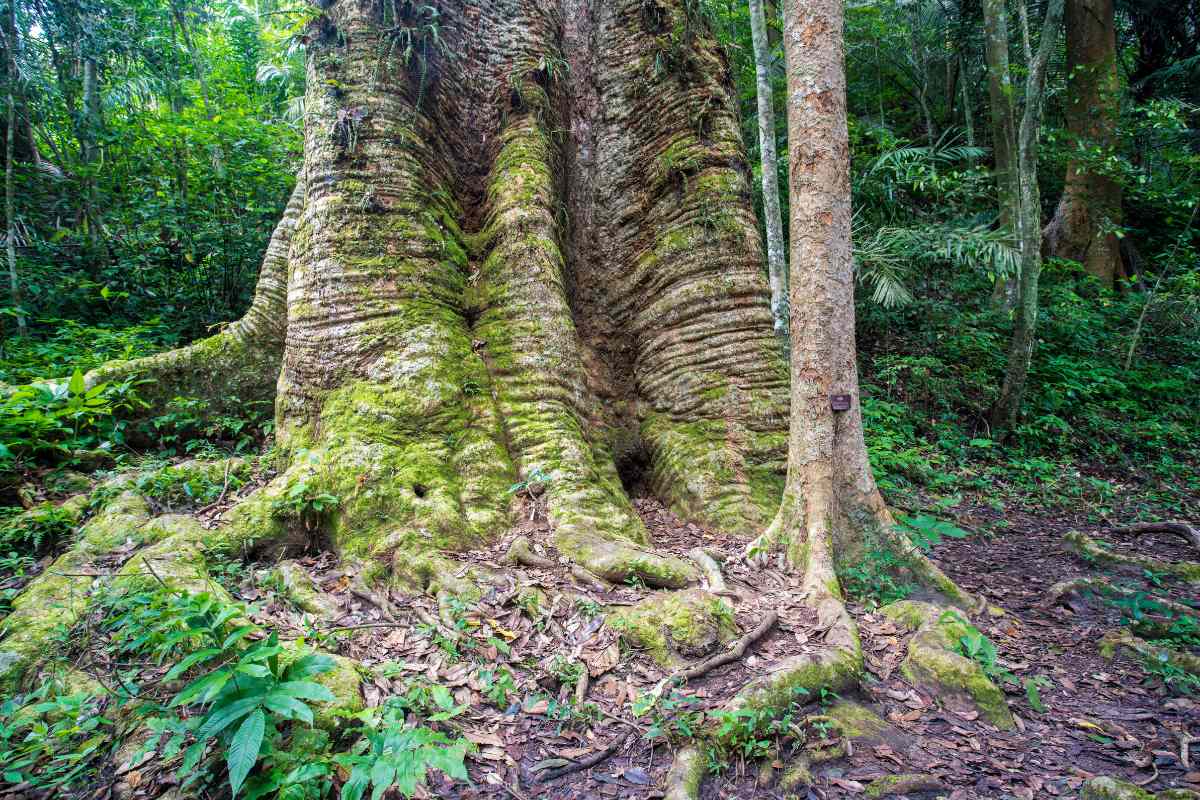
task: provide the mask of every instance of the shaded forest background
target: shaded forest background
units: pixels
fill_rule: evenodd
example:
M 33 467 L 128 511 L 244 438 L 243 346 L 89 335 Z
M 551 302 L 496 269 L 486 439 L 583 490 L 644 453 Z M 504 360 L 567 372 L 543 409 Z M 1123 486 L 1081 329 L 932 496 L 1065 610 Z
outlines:
M 1002 441 L 987 425 L 1004 370 L 1013 314 L 993 291 L 1018 265 L 1013 243 L 999 221 L 993 165 L 981 4 L 974 0 L 848 3 L 846 41 L 859 290 L 858 333 L 868 447 L 888 500 L 900 506 L 950 509 L 971 492 L 985 492 L 994 506 L 1082 503 L 1104 510 L 1130 489 L 1150 508 L 1194 511 L 1200 439 L 1195 387 L 1200 376 L 1200 278 L 1196 210 L 1200 197 L 1200 2 L 1120 0 L 1115 8 L 1120 111 L 1112 146 L 1078 141 L 1065 130 L 1064 111 L 1070 96 L 1065 46 L 1060 41 L 1051 57 L 1039 171 L 1043 224 L 1053 216 L 1070 159 L 1121 183 L 1125 205 L 1117 234 L 1129 278 L 1107 289 L 1071 261 L 1048 259 L 1042 276 L 1041 317 L 1020 424 Z M 0 79 L 6 88 L 3 140 L 10 143 L 16 293 L 5 293 L 0 381 L 13 385 L 68 376 L 114 357 L 142 355 L 194 339 L 241 315 L 250 299 L 263 249 L 283 208 L 301 156 L 304 30 L 317 9 L 303 4 L 126 0 L 25 0 L 6 9 Z M 107 443 L 174 450 L 252 449 L 271 430 L 271 408 L 248 408 L 244 418 L 210 417 L 195 399 L 179 398 L 170 413 L 130 429 L 120 413 L 136 404 L 136 386 L 109 386 L 82 407 L 65 391 L 18 392 L 0 403 L 0 469 L 9 496 L 37 460 Z M 732 0 L 695 0 L 725 47 L 741 101 L 744 139 L 761 186 L 754 61 L 748 9 Z M 778 153 L 787 154 L 779 8 L 767 5 Z M 405 0 L 435 41 L 440 21 L 434 8 Z M 776 168 L 787 219 L 785 155 Z

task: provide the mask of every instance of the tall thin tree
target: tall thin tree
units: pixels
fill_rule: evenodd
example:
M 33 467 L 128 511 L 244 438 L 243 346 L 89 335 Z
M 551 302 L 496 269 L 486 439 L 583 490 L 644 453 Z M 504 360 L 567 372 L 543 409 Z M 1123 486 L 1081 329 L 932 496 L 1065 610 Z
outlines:
M 786 346 L 789 340 L 788 281 L 779 195 L 774 106 L 770 72 L 772 62 L 764 9 L 762 0 L 749 0 L 757 90 L 758 124 L 761 160 L 763 202 L 765 222 L 769 284 L 771 292 L 771 307 L 775 333 Z
M 1043 116 L 1047 66 L 1062 23 L 1064 0 L 1048 0 L 1036 54 L 1023 33 L 1027 65 L 1023 103 L 1015 140 L 1005 140 L 1002 146 L 1016 148 L 1007 152 L 1008 169 L 1000 175 L 1002 212 L 1013 225 L 1020 255 L 1013 329 L 1001 391 L 992 411 L 991 420 L 994 434 L 1000 435 L 1014 427 L 1018 419 L 1027 381 L 1037 325 L 1039 281 L 1042 266 L 1040 193 L 1037 178 L 1039 132 Z M 1009 137 L 1008 120 L 1016 118 L 1014 83 L 1009 66 L 1007 12 L 1003 0 L 984 0 L 986 58 L 988 63 L 990 92 L 993 104 L 993 124 L 998 136 Z M 1002 143 L 998 137 L 996 145 L 998 165 Z M 1028 28 L 1023 18 L 1022 29 Z

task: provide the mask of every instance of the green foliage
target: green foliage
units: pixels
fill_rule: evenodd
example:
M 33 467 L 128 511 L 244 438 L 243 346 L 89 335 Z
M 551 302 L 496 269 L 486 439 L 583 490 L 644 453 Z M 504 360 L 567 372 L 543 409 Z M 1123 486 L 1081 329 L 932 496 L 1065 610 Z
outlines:
M 180 594 L 161 586 L 155 590 L 122 595 L 110 600 L 106 615 L 112 640 L 118 652 L 152 657 L 157 663 L 172 662 L 162 681 L 191 678 L 171 699 L 166 709 L 188 709 L 178 717 L 158 720 L 159 728 L 171 735 L 163 749 L 175 753 L 188 740 L 179 773 L 185 787 L 204 777 L 201 764 L 211 745 L 223 754 L 231 793 L 236 797 L 245 783 L 253 796 L 262 794 L 260 784 L 246 779 L 261 760 L 265 764 L 266 780 L 276 785 L 287 776 L 272 774 L 284 724 L 313 722 L 311 703 L 332 701 L 335 697 L 327 688 L 308 679 L 331 669 L 334 662 L 327 656 L 303 653 L 293 659 L 283 659 L 284 649 L 274 632 L 257 642 L 250 639 L 259 629 L 246 621 L 251 611 L 243 604 L 223 601 L 213 594 Z
M 70 512 L 61 508 L 51 506 L 40 508 L 31 513 L 15 516 L 0 524 L 0 553 L 8 553 L 12 557 L 19 555 L 41 555 L 54 549 L 68 538 L 74 529 L 75 519 Z
M 724 710 L 713 711 L 708 714 L 716 725 L 714 735 L 718 744 L 710 755 L 710 770 L 720 772 L 726 765 L 725 761 L 714 756 L 736 756 L 744 761 L 766 757 L 788 739 L 804 741 L 802 707 L 809 699 L 809 692 L 802 687 L 795 687 L 791 693 L 791 699 L 786 710 L 781 713 L 774 707 L 758 708 L 743 708 L 732 711 Z
M 53 682 L 46 682 L 30 693 L 10 696 L 0 703 L 0 782 L 13 786 L 26 783 L 30 789 L 65 792 L 81 790 L 93 784 L 93 771 L 111 754 L 114 723 L 106 714 L 103 700 L 83 692 L 60 694 Z
M 464 760 L 473 747 L 465 738 L 451 736 L 439 729 L 439 725 L 463 713 L 468 706 L 457 704 L 447 687 L 418 680 L 410 680 L 401 694 L 389 698 L 381 707 L 366 709 L 351 716 L 362 724 L 360 731 L 362 735 L 349 752 L 334 756 L 333 760 L 350 774 L 340 796 L 345 800 L 359 800 L 370 787 L 372 800 L 379 800 L 392 787 L 406 797 L 411 797 L 424 782 L 429 769 L 439 770 L 454 779 L 468 780 Z M 406 713 L 422 720 L 429 725 L 406 725 Z
M 169 506 L 208 504 L 217 499 L 223 491 L 234 491 L 244 484 L 244 480 L 231 472 L 223 477 L 215 477 L 198 470 L 169 466 L 145 473 L 137 479 L 136 488 L 139 493 L 159 501 Z
M 912 515 L 897 513 L 895 516 L 901 532 L 905 534 L 914 545 L 923 552 L 927 552 L 946 538 L 960 539 L 969 536 L 968 532 L 948 522 L 926 515 Z
M 907 560 L 890 549 L 874 543 L 866 549 L 859 560 L 839 565 L 838 577 L 846 593 L 869 607 L 874 608 L 905 599 L 918 588 L 916 584 L 902 580 L 900 576 L 907 566 Z
M 478 670 L 478 681 L 485 696 L 498 708 L 505 709 L 509 707 L 512 697 L 519 691 L 511 671 L 505 668 L 501 667 L 496 669 L 485 668 Z
M 646 737 L 651 740 L 668 739 L 683 741 L 693 739 L 700 727 L 702 714 L 695 709 L 699 705 L 699 701 L 662 681 L 651 691 L 639 693 L 630 705 L 633 715 L 648 722 Z
M 215 444 L 222 443 L 235 452 L 245 452 L 274 428 L 269 404 L 240 403 L 236 397 L 229 399 L 229 406 L 243 408 L 246 412 L 240 416 L 213 413 L 207 401 L 195 398 L 175 397 L 167 403 L 164 413 L 150 418 L 143 424 L 150 437 L 157 441 L 159 449 L 167 453 L 196 453 L 213 450 Z
M 315 528 L 326 515 L 340 507 L 341 501 L 338 496 L 319 490 L 306 476 L 296 480 L 281 497 L 272 502 L 272 511 L 278 517 L 299 519 L 308 529 Z
M 135 391 L 136 381 L 128 380 L 119 384 L 99 383 L 89 388 L 85 384 L 82 372 L 77 368 L 68 382 L 35 383 L 19 386 L 0 398 L 0 476 L 40 460 L 69 457 L 74 450 L 97 448 L 108 449 L 123 441 L 126 422 L 119 416 L 138 405 Z

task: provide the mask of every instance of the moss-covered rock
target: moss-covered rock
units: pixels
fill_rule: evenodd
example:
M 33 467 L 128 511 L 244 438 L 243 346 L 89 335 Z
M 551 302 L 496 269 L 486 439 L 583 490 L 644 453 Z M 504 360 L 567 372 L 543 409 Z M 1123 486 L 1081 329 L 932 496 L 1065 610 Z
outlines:
M 1088 779 L 1081 787 L 1080 800 L 1156 800 L 1155 794 L 1146 791 L 1131 783 L 1109 777 L 1104 776 Z
M 710 654 L 721 645 L 735 639 L 738 634 L 731 607 L 721 598 L 699 589 L 657 593 L 633 606 L 612 612 L 607 617 L 607 622 L 630 644 L 645 651 L 664 668 L 671 669 Z
M 95 558 L 129 542 L 141 544 L 142 530 L 149 518 L 149 510 L 143 498 L 131 492 L 124 492 L 114 498 L 81 529 L 79 539 L 73 547 L 59 557 L 12 601 L 12 611 L 0 624 L 0 691 L 14 691 L 33 664 L 54 656 L 56 637 L 69 629 L 86 610 L 95 578 L 90 575 L 90 565 Z
M 947 610 L 929 603 L 907 600 L 884 607 L 882 613 L 914 633 L 908 644 L 907 655 L 901 666 L 902 674 L 913 683 L 926 687 L 939 696 L 953 696 L 971 701 L 991 723 L 1003 729 L 1011 729 L 1015 724 L 1002 691 L 992 682 L 979 664 L 959 653 L 958 641 L 969 632 L 969 621 L 956 610 Z

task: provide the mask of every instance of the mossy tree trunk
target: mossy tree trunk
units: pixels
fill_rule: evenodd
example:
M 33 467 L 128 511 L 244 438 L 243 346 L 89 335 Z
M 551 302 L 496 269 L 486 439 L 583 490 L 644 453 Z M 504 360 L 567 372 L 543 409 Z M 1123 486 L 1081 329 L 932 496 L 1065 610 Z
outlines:
M 1114 6 L 1112 0 L 1069 0 L 1065 7 L 1068 89 L 1064 110 L 1066 125 L 1077 147 L 1091 151 L 1087 160 L 1075 159 L 1069 162 L 1063 192 L 1054 216 L 1045 232 L 1047 249 L 1051 255 L 1077 261 L 1104 286 L 1112 287 L 1116 278 L 1124 276 L 1119 241 L 1113 229 L 1121 224 L 1122 189 L 1118 181 L 1098 171 L 1095 165 L 1111 152 L 1116 142 L 1116 127 L 1119 115 L 1120 87 L 1116 63 Z
M 325 10 L 310 36 L 305 157 L 294 197 L 268 251 L 254 307 L 244 320 L 191 348 L 101 370 L 91 380 L 143 372 L 155 377 L 154 397 L 197 393 L 219 404 L 233 375 L 243 400 L 275 383 L 278 440 L 285 464 L 278 485 L 301 481 L 342 498 L 328 525 L 332 543 L 344 556 L 393 564 L 399 577 L 430 580 L 412 555 L 459 550 L 489 541 L 509 528 L 513 483 L 541 484 L 559 551 L 612 581 L 637 576 L 652 585 L 681 586 L 693 576 L 687 562 L 657 555 L 622 483 L 641 482 L 683 517 L 726 530 L 754 533 L 767 523 L 783 488 L 788 373 L 778 353 L 728 66 L 703 19 L 681 0 L 442 2 L 436 23 L 389 2 L 339 0 Z

